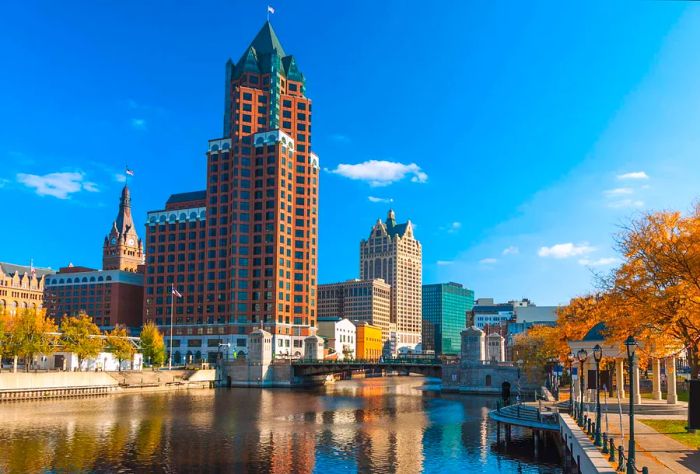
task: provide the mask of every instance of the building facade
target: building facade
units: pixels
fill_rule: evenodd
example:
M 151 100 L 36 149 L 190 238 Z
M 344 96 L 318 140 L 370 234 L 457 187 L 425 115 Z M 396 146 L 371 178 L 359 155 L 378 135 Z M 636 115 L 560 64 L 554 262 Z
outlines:
M 460 332 L 466 328 L 467 320 L 467 314 L 474 307 L 474 292 L 457 283 L 456 282 L 422 285 L 422 345 L 423 351 L 434 351 L 436 355 L 458 355 L 460 351 Z
M 169 334 L 171 303 L 174 308 L 174 336 L 184 344 L 189 339 L 222 339 L 231 344 L 231 351 L 246 351 L 247 335 L 261 326 L 272 335 L 275 355 L 303 353 L 303 342 L 316 324 L 316 311 L 319 160 L 312 150 L 311 126 L 312 102 L 306 95 L 305 79 L 293 57 L 285 52 L 270 24 L 266 22 L 238 61 L 227 61 L 223 136 L 209 141 L 207 149 L 206 189 L 202 192 L 173 195 L 164 210 L 149 212 L 147 227 L 147 272 L 144 317 L 155 322 Z M 171 302 L 171 286 L 184 296 Z
M 347 319 L 336 317 L 318 318 L 318 336 L 324 339 L 329 355 L 335 354 L 336 360 L 354 359 L 356 352 L 356 341 L 357 333 L 355 325 Z
M 381 279 L 367 280 L 354 279 L 339 283 L 323 284 L 318 286 L 318 318 L 338 316 L 357 322 L 365 322 L 380 328 L 382 335 L 382 340 L 386 340 L 389 336 L 391 287 Z
M 360 243 L 360 279 L 369 280 L 380 278 L 391 286 L 390 322 L 396 324 L 396 350 L 404 347 L 415 348 L 421 341 L 422 325 L 421 321 L 422 275 L 422 250 L 420 242 L 415 238 L 410 220 L 402 224 L 397 224 L 394 211 L 390 210 L 385 224 L 380 218 L 373 227 L 369 237 Z
M 55 272 L 48 268 L 37 268 L 32 265 L 26 266 L 13 264 L 4 262 L 0 262 L 0 312 L 4 310 L 11 315 L 15 315 L 18 310 L 27 309 L 41 309 L 44 305 L 44 288 L 47 277 Z
M 64 316 L 73 316 L 83 313 L 90 315 L 101 330 L 108 330 L 117 325 L 124 325 L 134 334 L 138 333 L 142 324 L 144 267 L 143 262 L 144 258 L 142 244 L 136 230 L 131 212 L 131 198 L 128 186 L 124 186 L 121 193 L 118 213 L 103 243 L 103 270 L 71 265 L 60 268 L 57 273 L 46 278 L 44 294 L 48 314 L 59 324 Z
M 384 340 L 382 336 L 382 329 L 379 327 L 363 321 L 364 322 L 355 322 L 356 328 L 356 358 L 362 360 L 377 360 L 382 356 L 384 347 Z

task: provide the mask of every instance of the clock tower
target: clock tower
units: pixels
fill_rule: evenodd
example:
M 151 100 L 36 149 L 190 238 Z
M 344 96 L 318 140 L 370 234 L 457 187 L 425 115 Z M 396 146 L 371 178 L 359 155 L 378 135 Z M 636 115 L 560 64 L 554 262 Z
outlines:
M 105 237 L 103 249 L 103 270 L 120 270 L 132 272 L 137 272 L 138 266 L 144 264 L 144 257 L 142 243 L 135 230 L 131 212 L 130 193 L 128 186 L 125 185 L 122 191 L 118 214 L 108 235 Z

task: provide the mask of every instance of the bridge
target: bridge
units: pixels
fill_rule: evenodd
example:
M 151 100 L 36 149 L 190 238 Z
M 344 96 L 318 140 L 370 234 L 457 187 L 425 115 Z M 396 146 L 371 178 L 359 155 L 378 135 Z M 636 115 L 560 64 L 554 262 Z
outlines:
M 400 358 L 399 359 L 373 360 L 297 360 L 292 363 L 293 371 L 294 375 L 299 377 L 326 375 L 345 372 L 364 371 L 378 372 L 378 371 L 420 374 L 429 377 L 434 377 L 441 378 L 442 370 L 442 362 L 437 359 L 424 359 Z

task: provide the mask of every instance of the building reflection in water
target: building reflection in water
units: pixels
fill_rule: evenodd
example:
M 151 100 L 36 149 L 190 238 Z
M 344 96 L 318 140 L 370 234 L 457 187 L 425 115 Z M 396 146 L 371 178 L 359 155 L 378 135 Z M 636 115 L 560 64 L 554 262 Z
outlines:
M 157 471 L 186 472 L 196 471 L 294 473 L 348 471 L 391 473 L 440 472 L 444 464 L 480 470 L 510 469 L 509 460 L 493 452 L 484 399 L 441 395 L 420 390 L 421 378 L 390 378 L 342 382 L 332 386 L 307 390 L 261 389 L 229 389 L 114 396 L 99 398 L 4 404 L 0 405 L 0 420 L 4 421 L 0 435 L 0 473 L 65 472 L 153 472 Z

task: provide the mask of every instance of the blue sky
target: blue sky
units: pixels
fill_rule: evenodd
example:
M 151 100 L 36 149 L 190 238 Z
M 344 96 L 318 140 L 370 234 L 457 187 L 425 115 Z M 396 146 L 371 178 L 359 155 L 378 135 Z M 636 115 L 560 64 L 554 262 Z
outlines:
M 392 206 L 399 220 L 410 218 L 423 245 L 423 282 L 458 281 L 475 290 L 477 297 L 530 298 L 539 304 L 559 304 L 592 288 L 592 273 L 609 271 L 617 263 L 611 236 L 628 218 L 650 209 L 688 209 L 700 193 L 700 106 L 698 46 L 700 42 L 700 5 L 682 2 L 606 2 L 566 5 L 559 2 L 295 2 L 276 0 L 272 23 L 288 53 L 294 54 L 307 79 L 307 92 L 314 102 L 313 147 L 322 160 L 319 275 L 322 283 L 357 277 L 359 241 Z M 244 1 L 198 2 L 27 2 L 5 2 L 0 20 L 0 163 L 0 198 L 3 204 L 0 260 L 55 267 L 70 263 L 99 267 L 102 241 L 114 218 L 125 164 L 136 170 L 131 184 L 135 216 L 142 236 L 146 211 L 162 208 L 169 194 L 204 188 L 206 141 L 222 133 L 224 64 L 229 57 L 238 58 L 264 21 L 267 2 Z

